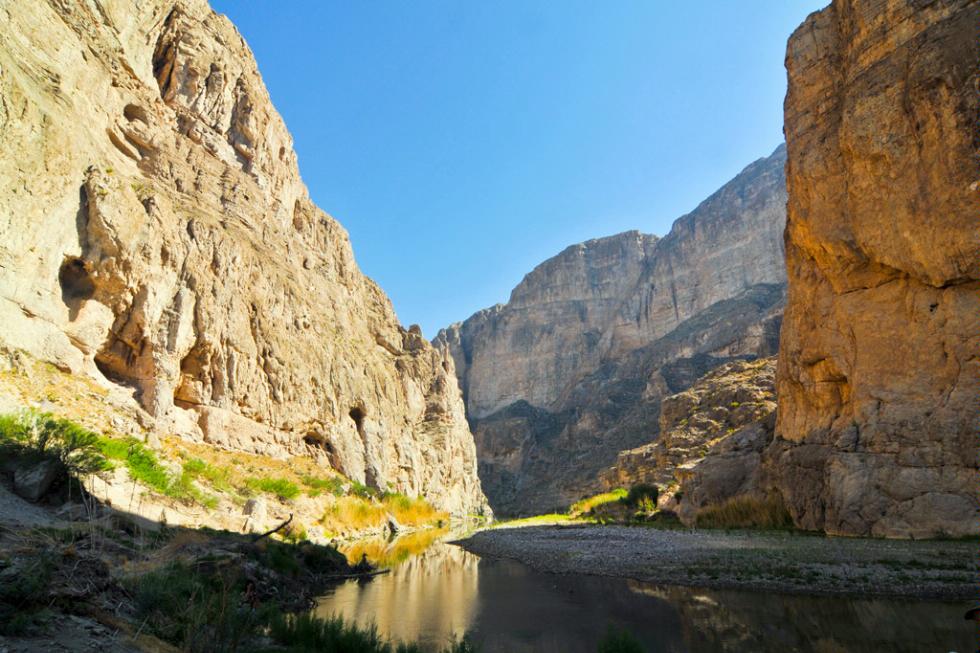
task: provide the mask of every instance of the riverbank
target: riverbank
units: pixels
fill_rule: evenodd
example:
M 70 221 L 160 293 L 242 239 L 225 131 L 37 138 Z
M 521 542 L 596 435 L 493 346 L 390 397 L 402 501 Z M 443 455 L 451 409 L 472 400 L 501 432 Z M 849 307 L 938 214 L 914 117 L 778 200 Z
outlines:
M 976 598 L 976 540 L 916 541 L 825 537 L 805 534 L 775 532 L 666 530 L 647 527 L 587 525 L 563 525 L 481 530 L 455 544 L 479 556 L 517 560 L 537 570 L 562 574 L 584 574 L 617 577 L 670 585 L 828 595 L 847 595 L 964 600 Z

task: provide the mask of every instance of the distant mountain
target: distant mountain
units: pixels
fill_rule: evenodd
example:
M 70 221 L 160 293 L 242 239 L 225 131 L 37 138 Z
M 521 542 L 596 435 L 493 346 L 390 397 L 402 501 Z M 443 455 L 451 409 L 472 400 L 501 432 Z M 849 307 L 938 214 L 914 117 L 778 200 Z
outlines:
M 732 359 L 765 356 L 776 353 L 786 280 L 783 245 L 786 197 L 784 174 L 785 147 L 781 145 L 769 157 L 757 160 L 691 212 L 677 220 L 663 239 L 633 231 L 574 245 L 538 266 L 512 291 L 509 303 L 483 310 L 439 332 L 433 344 L 447 348 L 454 359 L 476 445 L 481 481 L 493 508 L 502 514 L 534 513 L 567 504 L 594 489 L 598 472 L 615 461 L 618 453 L 656 438 L 660 398 L 684 389 L 709 370 Z

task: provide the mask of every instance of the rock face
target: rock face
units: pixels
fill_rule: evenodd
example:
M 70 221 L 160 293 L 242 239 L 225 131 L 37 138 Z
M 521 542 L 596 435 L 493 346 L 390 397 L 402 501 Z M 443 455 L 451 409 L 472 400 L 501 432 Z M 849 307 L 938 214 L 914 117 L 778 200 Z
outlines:
M 691 213 L 677 220 L 665 238 L 629 232 L 572 246 L 536 268 L 513 290 L 509 303 L 484 310 L 440 332 L 434 343 L 451 351 L 477 444 L 481 481 L 495 511 L 510 514 L 534 512 L 567 505 L 595 488 L 599 471 L 613 463 L 618 452 L 650 441 L 656 436 L 660 399 L 686 388 L 708 370 L 731 359 L 774 354 L 777 345 L 785 276 L 782 235 L 785 217 L 784 148 L 780 147 L 769 157 L 753 163 Z
M 763 455 L 773 438 L 776 403 L 774 382 L 777 358 L 771 357 L 753 361 L 733 361 L 710 372 L 685 391 L 664 398 L 661 402 L 660 433 L 656 441 L 619 453 L 615 465 L 601 473 L 600 479 L 606 489 L 644 484 L 656 484 L 661 490 L 659 503 L 662 508 L 676 511 L 685 523 L 692 523 L 699 509 L 709 505 L 716 505 L 736 496 L 765 494 Z
M 977 227 L 976 123 L 980 102 L 976 91 L 980 5 L 977 1 L 835 0 L 830 7 L 809 17 L 790 39 L 786 59 L 790 84 L 785 105 L 789 201 L 786 240 L 789 292 L 779 352 L 777 444 L 771 455 L 777 482 L 798 524 L 835 533 L 899 536 L 961 535 L 980 531 L 977 491 L 977 398 L 980 393 L 980 231 Z
M 431 346 L 417 329 L 402 329 L 384 293 L 358 270 L 344 229 L 310 202 L 285 125 L 272 106 L 250 51 L 234 27 L 200 0 L 84 2 L 0 2 L 0 149 L 0 343 L 74 372 L 99 375 L 130 386 L 160 428 L 233 448 L 276 455 L 307 454 L 321 457 L 352 478 L 380 488 L 427 496 L 436 506 L 458 513 L 480 510 L 485 504 L 476 473 L 475 453 L 451 359 Z

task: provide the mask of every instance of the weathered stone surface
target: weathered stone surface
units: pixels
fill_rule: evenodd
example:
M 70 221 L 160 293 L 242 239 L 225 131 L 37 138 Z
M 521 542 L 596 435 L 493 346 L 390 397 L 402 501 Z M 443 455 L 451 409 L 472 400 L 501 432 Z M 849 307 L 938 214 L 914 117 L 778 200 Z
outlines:
M 200 0 L 119 0 L 100 2 L 0 2 L 0 196 L 0 344 L 74 371 L 130 385 L 157 428 L 231 447 L 277 455 L 308 453 L 330 460 L 344 474 L 374 486 L 429 497 L 438 507 L 459 513 L 480 510 L 484 503 L 476 472 L 475 454 L 451 362 L 414 332 L 401 328 L 384 293 L 358 270 L 344 229 L 309 200 L 286 127 L 272 106 L 251 53 L 234 27 Z
M 783 231 L 785 204 L 783 169 L 785 150 L 781 146 L 770 157 L 757 161 L 686 216 L 679 219 L 665 238 L 629 232 L 572 246 L 534 269 L 513 291 L 509 302 L 483 311 L 440 332 L 435 341 L 452 353 L 477 443 L 481 480 L 495 510 L 511 514 L 546 510 L 565 505 L 595 489 L 598 471 L 614 463 L 617 453 L 650 441 L 657 434 L 660 399 L 684 389 L 713 367 L 733 359 L 775 353 L 784 293 Z
M 687 390 L 664 398 L 661 403 L 660 434 L 657 440 L 631 450 L 620 452 L 614 466 L 603 471 L 599 478 L 607 489 L 651 482 L 661 488 L 660 507 L 676 511 L 684 523 L 692 523 L 698 510 L 709 505 L 716 505 L 736 496 L 765 494 L 764 469 L 762 465 L 765 451 L 773 439 L 776 403 L 774 382 L 777 358 L 770 357 L 756 361 L 737 361 L 723 365 L 704 376 Z
M 13 480 L 14 491 L 23 498 L 32 502 L 37 502 L 46 495 L 54 482 L 60 475 L 64 474 L 64 468 L 58 460 L 45 459 L 25 467 L 19 467 L 14 471 Z
M 809 17 L 790 39 L 786 59 L 790 84 L 785 104 L 789 201 L 786 236 L 789 292 L 780 348 L 777 439 L 771 468 L 798 524 L 835 533 L 913 537 L 980 532 L 977 491 L 977 398 L 980 394 L 980 231 L 977 227 L 977 63 L 980 58 L 980 3 L 974 1 L 836 0 L 828 8 Z

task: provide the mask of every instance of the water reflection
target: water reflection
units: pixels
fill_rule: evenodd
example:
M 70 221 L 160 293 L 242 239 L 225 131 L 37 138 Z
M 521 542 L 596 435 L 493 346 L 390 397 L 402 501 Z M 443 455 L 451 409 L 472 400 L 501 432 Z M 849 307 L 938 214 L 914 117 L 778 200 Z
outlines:
M 381 632 L 396 639 L 418 641 L 430 646 L 443 646 L 451 637 L 465 634 L 485 652 L 593 653 L 609 625 L 630 630 L 650 652 L 702 653 L 724 651 L 837 653 L 855 651 L 921 652 L 974 651 L 977 646 L 970 623 L 963 620 L 963 604 L 868 599 L 864 600 L 666 587 L 619 579 L 542 574 L 513 561 L 484 560 L 432 537 L 431 547 L 424 548 L 426 538 L 417 533 L 413 538 L 391 543 L 363 543 L 346 551 L 355 560 L 364 552 L 396 564 L 391 573 L 365 581 L 349 581 L 322 598 L 317 609 L 320 615 L 340 614 L 363 625 L 376 623 Z
M 339 614 L 364 626 L 376 624 L 380 632 L 391 638 L 404 641 L 418 641 L 431 646 L 443 646 L 454 637 L 461 639 L 474 621 L 478 590 L 478 557 L 463 550 L 439 541 L 438 537 L 446 535 L 446 531 L 424 531 L 401 537 L 394 541 L 372 540 L 341 548 L 350 561 L 358 561 L 363 553 L 375 563 L 385 566 L 394 565 L 389 573 L 359 581 L 353 580 L 342 584 L 320 600 L 316 613 L 322 616 Z

